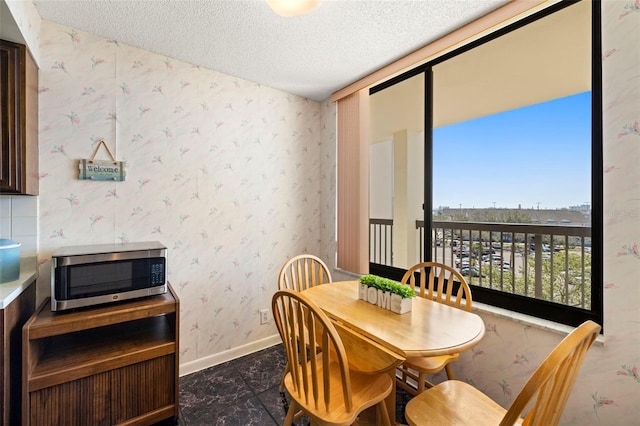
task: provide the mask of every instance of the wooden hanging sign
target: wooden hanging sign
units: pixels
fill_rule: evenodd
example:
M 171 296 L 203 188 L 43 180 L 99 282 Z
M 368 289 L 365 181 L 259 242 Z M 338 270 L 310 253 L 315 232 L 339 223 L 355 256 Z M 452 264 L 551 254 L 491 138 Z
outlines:
M 100 140 L 90 159 L 83 159 L 79 161 L 79 180 L 85 180 L 108 181 L 124 181 L 126 176 L 125 166 L 125 162 L 120 161 L 116 161 L 114 157 L 104 141 L 105 140 Z M 98 151 L 102 147 L 104 147 L 111 158 L 111 161 L 105 160 L 96 160 L 94 159 Z

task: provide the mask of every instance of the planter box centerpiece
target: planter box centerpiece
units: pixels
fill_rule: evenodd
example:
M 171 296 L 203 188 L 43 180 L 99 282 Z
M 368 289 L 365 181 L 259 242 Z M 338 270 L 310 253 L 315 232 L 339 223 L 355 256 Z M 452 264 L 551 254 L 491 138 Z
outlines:
M 373 275 L 365 275 L 359 278 L 359 298 L 370 303 L 399 314 L 402 314 L 411 311 L 412 299 L 415 295 L 414 290 L 409 286 L 390 279 Z

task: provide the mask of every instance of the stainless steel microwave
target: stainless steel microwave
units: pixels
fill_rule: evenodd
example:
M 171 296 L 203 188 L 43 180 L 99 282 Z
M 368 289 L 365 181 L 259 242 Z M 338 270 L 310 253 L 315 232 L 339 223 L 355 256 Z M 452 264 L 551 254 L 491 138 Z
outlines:
M 156 241 L 146 242 L 73 246 L 60 248 L 52 254 L 51 311 L 60 311 L 165 293 L 167 289 L 167 247 Z

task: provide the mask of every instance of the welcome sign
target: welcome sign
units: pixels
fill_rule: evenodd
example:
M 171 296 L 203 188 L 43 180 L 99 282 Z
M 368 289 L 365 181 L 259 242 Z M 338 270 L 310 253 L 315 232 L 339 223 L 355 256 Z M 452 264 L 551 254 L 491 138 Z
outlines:
M 115 159 L 102 139 L 99 143 L 90 159 L 83 159 L 79 161 L 79 180 L 110 181 L 124 181 L 126 176 L 125 166 L 125 162 L 115 160 Z M 101 146 L 104 146 L 112 160 L 93 160 Z
M 124 162 L 114 161 L 103 161 L 82 159 L 84 160 L 80 160 L 79 169 L 79 180 L 96 180 L 103 181 L 107 180 L 114 181 L 124 181 L 126 175 Z

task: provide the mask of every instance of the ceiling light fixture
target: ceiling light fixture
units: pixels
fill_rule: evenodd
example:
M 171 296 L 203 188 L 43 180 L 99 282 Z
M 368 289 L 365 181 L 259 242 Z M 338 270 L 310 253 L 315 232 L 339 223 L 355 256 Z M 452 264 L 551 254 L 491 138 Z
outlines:
M 319 0 L 266 0 L 267 4 L 278 14 L 285 17 L 289 17 L 296 16 L 308 13 L 315 9 L 318 6 Z

